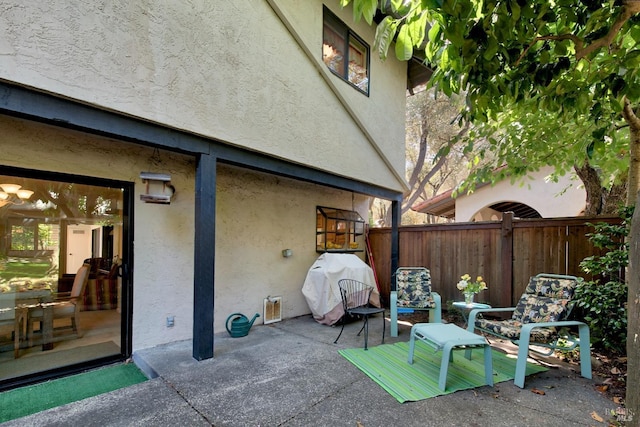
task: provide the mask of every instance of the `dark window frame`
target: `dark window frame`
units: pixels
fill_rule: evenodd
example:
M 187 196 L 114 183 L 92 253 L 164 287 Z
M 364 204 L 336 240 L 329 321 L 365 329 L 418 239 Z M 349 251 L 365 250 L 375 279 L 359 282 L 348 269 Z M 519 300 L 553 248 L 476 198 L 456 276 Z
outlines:
M 340 78 L 360 92 L 368 96 L 370 91 L 370 46 L 325 6 L 323 6 L 323 45 L 322 60 L 332 73 Z M 363 79 L 360 85 L 350 75 L 349 65 L 352 61 L 350 60 L 354 53 L 359 53 L 365 56 L 364 60 L 358 61 L 364 63 L 360 66 L 365 69 L 366 75 Z M 334 67 L 329 65 L 325 49 L 328 45 L 326 42 L 329 37 L 333 38 L 334 44 L 341 43 L 342 52 L 346 52 L 346 58 L 342 58 L 342 61 L 333 61 Z M 327 34 L 329 30 L 332 34 L 331 36 Z

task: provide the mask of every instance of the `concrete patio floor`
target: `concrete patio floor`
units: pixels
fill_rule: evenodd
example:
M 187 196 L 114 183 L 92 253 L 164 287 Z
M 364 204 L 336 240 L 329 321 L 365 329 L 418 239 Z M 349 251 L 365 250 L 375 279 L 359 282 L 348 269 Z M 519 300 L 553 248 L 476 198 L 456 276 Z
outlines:
M 167 426 L 171 425 L 190 426 L 419 426 L 585 426 L 606 425 L 616 405 L 594 389 L 599 379 L 589 380 L 579 376 L 579 366 L 570 366 L 553 359 L 549 371 L 528 377 L 524 389 L 518 388 L 510 381 L 415 402 L 401 404 L 338 353 L 337 349 L 363 346 L 363 339 L 356 336 L 361 322 L 348 324 L 337 345 L 333 343 L 340 329 L 317 324 L 309 315 L 273 324 L 254 326 L 247 337 L 231 338 L 226 333 L 215 336 L 214 359 L 198 362 L 191 357 L 191 341 L 183 341 L 140 351 L 135 355 L 140 364 L 154 371 L 157 377 L 147 382 L 59 407 L 6 423 L 5 426 Z M 379 345 L 381 340 L 381 318 L 371 319 L 369 346 Z M 408 341 L 410 326 L 401 325 L 399 338 L 386 337 L 384 342 Z M 545 392 L 536 394 L 533 389 Z

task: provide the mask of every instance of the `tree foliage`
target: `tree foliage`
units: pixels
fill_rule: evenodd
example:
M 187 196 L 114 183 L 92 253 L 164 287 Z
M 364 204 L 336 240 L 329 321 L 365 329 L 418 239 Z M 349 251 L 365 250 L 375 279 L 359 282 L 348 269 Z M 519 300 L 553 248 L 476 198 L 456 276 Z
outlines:
M 637 45 L 640 40 L 640 1 L 544 1 L 416 0 L 410 1 L 390 0 L 386 17 L 377 25 L 376 46 L 381 57 L 385 58 L 392 39 L 396 38 L 395 54 L 400 59 L 408 59 L 418 50 L 435 70 L 430 83 L 448 95 L 466 90 L 467 104 L 463 114 L 493 143 L 486 149 L 496 153 L 496 160 L 508 165 L 503 173 L 518 176 L 537 168 L 543 160 L 563 171 L 588 162 L 601 170 L 605 184 L 614 183 L 620 171 L 624 172 L 630 167 L 628 118 L 623 115 L 625 102 L 631 117 L 635 117 L 633 109 L 640 97 L 640 50 Z M 353 0 L 356 17 L 363 17 L 371 22 L 377 1 Z M 628 191 L 634 201 L 638 178 L 629 173 L 629 180 L 636 180 Z M 478 172 L 478 178 L 501 178 L 484 169 Z M 533 152 L 538 153 L 533 162 L 528 158 Z M 341 0 L 344 7 L 352 0 Z M 520 149 L 525 144 L 529 149 Z
M 448 97 L 444 96 L 438 96 L 432 88 L 414 95 L 407 100 L 406 148 L 407 168 L 407 175 L 410 191 L 403 200 L 403 213 L 407 211 L 418 202 L 426 200 L 436 195 L 444 187 L 447 191 L 469 173 L 465 165 L 469 159 L 463 143 L 470 129 L 469 121 L 460 126 L 457 120 L 461 98 L 457 96 Z
M 437 195 L 441 189 L 449 190 L 468 175 L 467 163 L 471 160 L 464 142 L 471 125 L 466 121 L 461 127 L 458 120 L 460 106 L 464 99 L 459 96 L 446 97 L 438 94 L 432 89 L 422 90 L 407 98 L 406 119 L 406 167 L 409 190 L 403 199 L 401 224 L 408 225 L 429 222 L 439 222 L 437 218 L 416 213 L 411 210 L 413 206 Z M 372 201 L 373 222 L 379 224 L 391 224 L 389 203 L 382 200 Z
M 416 50 L 424 53 L 427 63 L 435 69 L 430 83 L 446 94 L 465 92 L 467 101 L 464 117 L 474 123 L 497 123 L 496 130 L 504 134 L 505 138 L 494 138 L 492 151 L 501 153 L 511 174 L 524 174 L 542 160 L 535 156 L 531 162 L 528 157 L 543 153 L 555 166 L 574 167 L 591 162 L 601 168 L 602 177 L 615 176 L 616 170 L 607 168 L 624 158 L 627 187 L 626 205 L 631 206 L 637 202 L 640 186 L 640 121 L 638 109 L 640 98 L 640 0 L 454 0 L 391 0 L 383 2 L 386 15 L 378 25 L 375 44 L 381 57 L 385 57 L 394 37 L 396 58 L 407 61 Z M 636 209 L 630 232 L 630 260 L 628 288 L 628 337 L 637 337 L 640 326 L 640 211 Z M 627 408 L 637 417 L 640 412 L 640 340 L 630 338 L 627 342 L 628 366 Z M 364 18 L 372 24 L 378 2 L 374 0 L 340 0 L 343 6 L 353 3 L 355 19 Z M 511 138 L 519 126 L 526 128 L 523 139 Z M 505 116 L 515 124 L 513 128 L 504 128 Z M 623 140 L 624 131 L 628 136 L 628 143 Z

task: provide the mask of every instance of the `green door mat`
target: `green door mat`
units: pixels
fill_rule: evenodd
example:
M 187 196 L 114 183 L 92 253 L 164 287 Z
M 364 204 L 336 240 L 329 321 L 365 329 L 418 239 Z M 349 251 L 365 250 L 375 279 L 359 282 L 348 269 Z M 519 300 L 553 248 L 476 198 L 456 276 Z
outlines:
M 4 422 L 76 401 L 111 391 L 146 381 L 147 378 L 134 363 L 127 364 L 123 363 L 102 368 L 75 375 L 53 380 L 0 393 L 0 422 Z

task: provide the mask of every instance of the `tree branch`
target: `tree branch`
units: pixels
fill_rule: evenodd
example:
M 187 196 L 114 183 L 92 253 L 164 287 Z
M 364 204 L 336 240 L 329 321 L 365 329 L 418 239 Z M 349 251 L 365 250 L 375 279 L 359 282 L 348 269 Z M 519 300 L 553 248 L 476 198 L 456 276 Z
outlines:
M 572 40 L 576 46 L 576 50 L 581 49 L 584 43 L 582 39 L 572 34 L 564 34 L 560 35 L 554 35 L 542 36 L 536 37 L 522 53 L 516 62 L 514 66 L 518 66 L 521 61 L 528 52 L 537 42 L 541 41 L 552 40 L 557 41 L 568 40 Z
M 424 166 L 424 162 L 426 157 L 426 153 L 428 144 L 428 137 L 429 133 L 427 121 L 427 117 L 424 117 L 421 123 L 421 131 L 419 147 L 419 154 L 415 165 L 408 183 L 410 188 L 412 188 L 418 180 L 420 173 Z
M 625 0 L 620 13 L 608 33 L 599 39 L 596 40 L 586 47 L 579 49 L 576 45 L 576 59 L 579 60 L 600 48 L 606 46 L 610 46 L 616 36 L 624 24 L 634 15 L 640 13 L 640 1 L 636 0 Z
M 594 41 L 586 47 L 584 45 L 584 40 L 572 34 L 551 35 L 536 37 L 522 53 L 514 65 L 518 66 L 530 49 L 539 41 L 552 40 L 556 41 L 569 40 L 574 41 L 576 53 L 575 55 L 577 62 L 600 48 L 611 45 L 613 41 L 625 23 L 633 16 L 640 13 L 640 0 L 624 0 L 620 13 L 606 35 Z
M 626 96 L 625 96 L 623 100 L 623 106 L 622 115 L 627 123 L 628 123 L 630 128 L 636 131 L 640 131 L 640 119 L 634 112 L 630 102 Z

